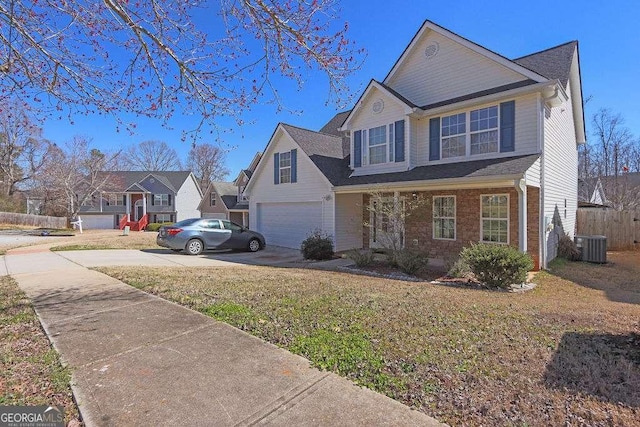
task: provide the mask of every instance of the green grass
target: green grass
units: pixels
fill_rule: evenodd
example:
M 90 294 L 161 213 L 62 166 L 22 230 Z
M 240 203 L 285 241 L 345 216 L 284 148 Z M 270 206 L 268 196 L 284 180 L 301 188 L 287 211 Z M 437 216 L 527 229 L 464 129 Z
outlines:
M 178 268 L 162 269 L 133 267 L 98 269 L 139 288 L 204 313 L 309 359 L 318 368 L 332 371 L 453 425 L 492 425 L 633 424 L 637 418 L 636 408 L 640 406 L 640 361 L 636 362 L 632 351 L 615 343 L 633 342 L 640 316 L 640 306 L 609 301 L 601 292 L 548 273 L 540 273 L 536 278 L 537 288 L 523 294 L 499 293 L 481 290 L 405 282 L 339 273 L 263 267 L 225 268 Z M 626 378 L 624 385 L 614 384 L 617 378 Z M 637 273 L 629 273 L 629 280 L 635 280 Z M 605 367 L 598 366 L 601 360 L 609 361 Z M 563 382 L 567 377 L 581 380 Z
M 70 370 L 62 365 L 58 354 L 51 346 L 30 303 L 12 278 L 3 275 L 0 279 L 0 405 L 50 405 L 63 406 L 65 410 L 65 422 L 79 418 L 78 410 L 73 400 L 70 388 Z

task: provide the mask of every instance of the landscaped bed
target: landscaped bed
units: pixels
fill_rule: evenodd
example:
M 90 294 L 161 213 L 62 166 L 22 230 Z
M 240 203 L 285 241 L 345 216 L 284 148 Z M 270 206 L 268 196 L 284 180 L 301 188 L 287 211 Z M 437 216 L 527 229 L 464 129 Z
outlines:
M 110 268 L 101 270 L 134 286 L 210 315 L 310 359 L 317 367 L 329 369 L 453 425 L 636 425 L 640 415 L 640 288 L 637 279 L 640 269 L 640 253 L 609 255 L 614 265 L 601 266 L 578 263 L 554 263 L 552 273 L 538 273 L 535 290 L 519 294 L 383 279 L 343 273 L 261 267 L 193 269 L 185 268 Z
M 78 411 L 73 399 L 70 387 L 70 372 L 61 365 L 58 354 L 51 346 L 28 300 L 9 276 L 1 276 L 0 281 L 0 405 L 51 405 L 64 407 L 65 424 L 80 426 Z

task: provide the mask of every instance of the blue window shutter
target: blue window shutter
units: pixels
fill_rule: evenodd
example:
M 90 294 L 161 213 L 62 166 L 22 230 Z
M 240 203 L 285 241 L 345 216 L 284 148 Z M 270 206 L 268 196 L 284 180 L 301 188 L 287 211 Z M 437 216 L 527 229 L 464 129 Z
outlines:
M 362 131 L 355 131 L 354 134 L 354 156 L 353 163 L 354 167 L 362 167 Z
M 151 194 L 151 203 L 153 207 L 155 204 L 155 195 L 153 194 Z
M 429 126 L 430 131 L 429 134 L 429 160 L 440 160 L 440 117 L 430 119 Z
M 297 181 L 297 149 L 292 149 L 290 153 L 291 165 L 291 183 L 296 183 Z
M 395 145 L 394 149 L 395 153 L 395 162 L 403 162 L 405 159 L 405 134 L 404 130 L 405 128 L 405 124 L 404 120 L 400 120 L 395 122 L 395 139 L 394 143 Z
M 274 184 L 279 184 L 279 153 L 274 153 Z
M 515 101 L 509 101 L 500 104 L 500 152 L 510 152 L 515 151 Z
M 127 202 L 126 204 L 126 195 L 124 195 L 122 196 L 123 206 L 126 206 Z
M 168 206 L 172 206 L 172 195 L 170 194 L 168 194 Z

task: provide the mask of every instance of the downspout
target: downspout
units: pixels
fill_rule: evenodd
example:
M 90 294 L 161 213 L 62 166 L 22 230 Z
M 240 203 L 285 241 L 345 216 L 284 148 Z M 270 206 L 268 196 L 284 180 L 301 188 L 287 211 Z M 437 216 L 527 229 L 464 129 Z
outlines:
M 539 203 L 539 229 L 540 261 L 540 269 L 547 269 L 547 245 L 546 232 L 545 209 L 545 188 L 546 184 L 545 177 L 545 140 L 544 135 L 545 115 L 545 106 L 538 97 L 539 107 L 538 111 L 539 117 L 539 124 L 540 128 L 539 133 L 540 143 L 540 150 L 541 154 L 540 159 L 540 180 Z
M 518 194 L 518 199 L 519 207 L 518 211 L 519 243 L 519 251 L 527 253 L 527 242 L 528 238 L 527 231 L 527 194 L 526 179 L 519 179 L 514 181 L 516 190 Z

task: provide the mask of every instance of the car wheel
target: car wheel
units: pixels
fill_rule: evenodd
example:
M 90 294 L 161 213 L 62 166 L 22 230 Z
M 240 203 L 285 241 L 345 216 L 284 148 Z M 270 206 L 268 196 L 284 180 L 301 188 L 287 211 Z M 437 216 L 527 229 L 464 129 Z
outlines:
M 186 250 L 189 255 L 198 255 L 202 253 L 204 248 L 204 246 L 201 240 L 197 239 L 192 239 L 188 241 L 186 246 Z
M 248 244 L 248 250 L 251 252 L 256 252 L 261 249 L 259 248 L 261 247 L 260 243 L 258 239 L 251 239 Z
M 176 252 L 180 252 L 184 249 L 171 249 L 171 251 Z

